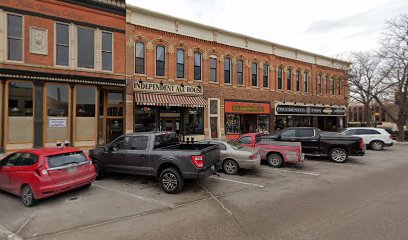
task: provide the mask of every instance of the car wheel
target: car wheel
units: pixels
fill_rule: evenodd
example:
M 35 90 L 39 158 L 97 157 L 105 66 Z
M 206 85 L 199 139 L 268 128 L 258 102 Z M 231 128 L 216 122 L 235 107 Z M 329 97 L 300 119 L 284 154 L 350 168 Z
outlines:
M 383 150 L 384 146 L 384 143 L 380 141 L 373 141 L 370 143 L 370 147 L 372 150 L 379 151 Z
M 24 185 L 21 190 L 21 194 L 20 197 L 23 204 L 27 207 L 33 207 L 31 206 L 35 205 L 36 201 L 34 197 L 33 191 L 29 185 Z
M 239 167 L 237 163 L 233 160 L 232 159 L 228 159 L 223 162 L 223 169 L 226 174 L 231 175 L 235 175 L 238 171 Z
M 93 161 L 94 166 L 96 171 L 96 179 L 99 180 L 103 178 L 105 174 L 104 173 L 99 163 L 95 161 Z
M 173 168 L 167 168 L 162 171 L 159 178 L 160 183 L 162 188 L 166 193 L 173 194 L 178 192 L 183 188 L 184 182 L 184 181 L 180 173 L 177 169 Z
M 348 158 L 348 155 L 346 150 L 341 148 L 335 148 L 330 151 L 329 156 L 330 160 L 331 160 L 337 163 L 341 163 L 345 162 Z
M 283 160 L 282 156 L 276 153 L 272 153 L 268 155 L 267 159 L 268 165 L 272 167 L 279 168 L 283 165 L 284 160 Z

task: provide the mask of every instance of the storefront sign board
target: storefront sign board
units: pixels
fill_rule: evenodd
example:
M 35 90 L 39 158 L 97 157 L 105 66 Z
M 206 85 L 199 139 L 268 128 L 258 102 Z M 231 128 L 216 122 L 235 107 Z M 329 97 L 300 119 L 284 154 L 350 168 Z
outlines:
M 163 83 L 155 83 L 147 82 L 141 81 L 143 82 L 134 82 L 134 91 L 137 92 L 150 92 L 154 93 L 173 94 L 181 94 L 192 95 L 196 95 L 200 96 L 203 95 L 203 89 L 202 87 L 194 86 L 179 85 Z
M 227 113 L 231 113 L 252 114 L 269 114 L 270 112 L 270 104 L 264 103 L 260 103 L 240 102 L 232 102 L 226 101 L 225 104 L 225 112 Z
M 346 112 L 346 108 L 344 107 L 335 107 L 315 106 L 311 106 L 291 105 L 276 105 L 276 109 L 275 110 L 277 115 L 289 115 L 287 114 L 294 115 L 318 115 L 337 116 L 345 116 Z

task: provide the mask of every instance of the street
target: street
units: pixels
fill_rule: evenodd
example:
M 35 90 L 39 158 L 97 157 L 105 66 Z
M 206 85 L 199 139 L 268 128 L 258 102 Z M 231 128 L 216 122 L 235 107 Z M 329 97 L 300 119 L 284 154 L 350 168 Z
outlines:
M 408 239 L 408 181 L 406 176 L 408 171 L 407 146 L 397 145 L 380 152 L 367 150 L 365 157 L 352 157 L 348 162 L 341 164 L 332 163 L 325 159 L 307 159 L 303 165 L 289 165 L 280 169 L 273 169 L 264 164 L 258 172 L 243 171 L 234 177 L 220 173 L 220 177 L 214 176 L 201 182 L 187 182 L 184 190 L 177 195 L 169 195 L 162 192 L 157 182 L 150 178 L 115 174 L 95 183 L 90 189 L 81 189 L 44 200 L 32 208 L 23 207 L 18 198 L 3 192 L 0 193 L 0 239 L 22 239 L 162 239 L 311 239 Z

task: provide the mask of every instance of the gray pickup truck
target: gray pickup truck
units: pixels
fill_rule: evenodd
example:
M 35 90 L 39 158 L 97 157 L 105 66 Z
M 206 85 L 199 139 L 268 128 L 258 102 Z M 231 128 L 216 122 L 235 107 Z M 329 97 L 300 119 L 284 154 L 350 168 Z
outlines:
M 164 191 L 168 193 L 178 193 L 183 187 L 184 179 L 193 179 L 200 180 L 212 175 L 221 168 L 220 155 L 220 151 L 217 145 L 207 144 L 180 144 L 175 132 L 147 132 L 145 133 L 134 133 L 121 136 L 108 145 L 90 150 L 89 156 L 91 157 L 97 171 L 97 178 L 100 179 L 108 172 L 112 172 L 132 174 L 154 176 L 158 179 Z

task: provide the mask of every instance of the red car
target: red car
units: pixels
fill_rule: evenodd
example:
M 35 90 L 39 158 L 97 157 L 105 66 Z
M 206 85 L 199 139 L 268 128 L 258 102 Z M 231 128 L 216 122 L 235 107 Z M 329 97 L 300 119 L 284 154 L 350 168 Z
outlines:
M 304 162 L 304 156 L 302 152 L 301 142 L 280 142 L 262 138 L 266 134 L 260 133 L 247 133 L 249 134 L 244 134 L 239 138 L 238 142 L 244 146 L 254 148 L 258 148 L 262 160 L 266 160 L 268 164 L 272 167 L 280 167 L 286 162 L 293 162 L 295 163 L 300 162 L 300 163 Z
M 0 189 L 20 197 L 24 205 L 28 207 L 33 206 L 37 200 L 58 194 L 67 191 L 81 187 L 89 187 L 95 180 L 96 176 L 96 172 L 91 160 L 84 152 L 76 148 L 68 147 L 56 147 L 54 148 L 42 148 L 26 150 L 22 150 L 12 153 L 0 160 Z

